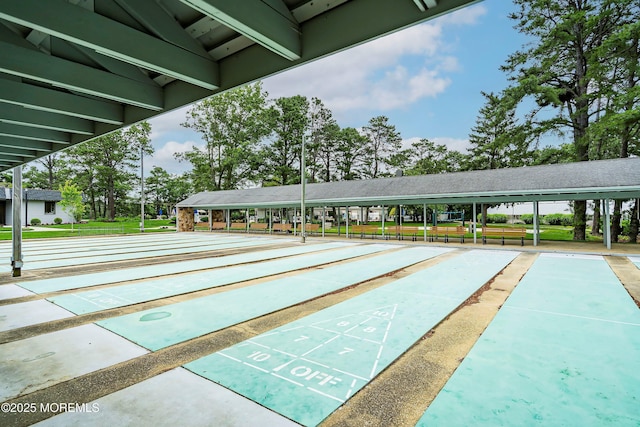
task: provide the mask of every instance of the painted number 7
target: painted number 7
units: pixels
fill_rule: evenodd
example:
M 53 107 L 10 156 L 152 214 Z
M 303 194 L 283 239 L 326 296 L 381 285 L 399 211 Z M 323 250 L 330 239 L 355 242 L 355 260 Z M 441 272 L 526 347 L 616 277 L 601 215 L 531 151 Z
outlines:
M 355 350 L 350 348 L 344 347 L 344 349 L 337 354 L 342 355 L 347 354 L 349 353 L 354 351 Z

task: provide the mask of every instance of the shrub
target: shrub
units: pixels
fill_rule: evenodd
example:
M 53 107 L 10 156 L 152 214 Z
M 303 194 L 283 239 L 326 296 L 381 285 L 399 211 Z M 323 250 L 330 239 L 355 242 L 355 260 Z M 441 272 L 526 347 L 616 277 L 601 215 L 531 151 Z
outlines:
M 200 218 L 200 222 L 208 222 L 208 216 L 201 216 Z
M 54 223 L 57 224 L 57 225 L 62 224 L 63 220 L 61 218 L 57 217 L 55 218 L 54 219 Z
M 520 218 L 526 224 L 533 224 L 533 214 L 522 214 Z
M 37 218 L 33 218 L 30 220 L 30 224 L 33 226 L 39 225 L 41 224 L 41 220 Z
M 556 213 L 554 214 L 549 214 L 544 217 L 546 223 L 550 225 L 556 225 L 569 226 L 573 225 L 573 215 L 569 214 L 564 214 Z

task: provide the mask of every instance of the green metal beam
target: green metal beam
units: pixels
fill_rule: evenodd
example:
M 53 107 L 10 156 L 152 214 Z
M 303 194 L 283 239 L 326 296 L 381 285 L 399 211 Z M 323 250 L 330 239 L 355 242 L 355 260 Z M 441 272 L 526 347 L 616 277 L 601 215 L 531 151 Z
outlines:
M 209 89 L 216 89 L 219 85 L 218 67 L 214 59 L 208 59 L 117 22 L 72 4 L 65 0 L 47 0 L 47 6 L 43 7 L 41 0 L 3 0 L 0 10 L 0 18 L 11 22 L 29 27 L 94 50 L 108 56 Z
M 47 129 L 57 130 L 65 132 L 78 133 L 86 135 L 93 135 L 93 122 L 85 119 L 57 114 L 49 112 L 35 110 L 10 104 L 0 103 L 0 122 L 9 123 L 25 126 Z
M 123 106 L 116 103 L 88 98 L 56 90 L 44 88 L 0 78 L 0 102 L 9 103 L 46 111 L 112 124 L 123 124 Z
M 285 4 L 280 0 L 247 0 L 239 1 L 217 0 L 180 0 L 184 3 L 196 9 L 231 28 L 279 55 L 289 60 L 298 60 L 302 55 L 299 25 Z
M 0 145 L 0 155 L 3 155 L 2 157 L 6 157 L 4 155 L 16 155 L 18 156 L 34 158 L 38 156 L 38 155 L 35 150 L 31 150 L 16 148 L 4 147 Z
M 34 128 L 4 123 L 0 123 L 0 136 L 6 136 L 25 139 L 49 142 L 62 143 L 68 144 L 72 138 L 69 133 L 54 130 Z
M 50 142 L 4 136 L 0 136 L 0 147 L 13 148 L 25 150 L 31 150 L 39 152 L 48 153 L 63 149 L 69 146 L 66 144 L 54 143 Z
M 118 4 L 146 28 L 152 32 L 158 37 L 169 43 L 173 44 L 210 60 L 211 58 L 203 46 L 184 29 L 155 2 L 150 2 L 147 0 L 115 0 Z
M 103 71 L 62 59 L 26 49 L 4 42 L 0 42 L 0 49 L 3 53 L 0 57 L 0 71 L 43 82 L 67 89 L 101 97 L 158 111 L 163 109 L 163 96 L 161 87 L 141 83 Z

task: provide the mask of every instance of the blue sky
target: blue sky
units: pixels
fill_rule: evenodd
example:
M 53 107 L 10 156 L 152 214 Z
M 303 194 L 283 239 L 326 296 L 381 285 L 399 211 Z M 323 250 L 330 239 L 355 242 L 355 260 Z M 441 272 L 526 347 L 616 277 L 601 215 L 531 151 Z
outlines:
M 362 128 L 373 116 L 386 115 L 400 133 L 406 144 L 416 139 L 425 138 L 461 151 L 468 147 L 468 136 L 484 103 L 481 92 L 499 92 L 507 86 L 507 76 L 499 70 L 509 54 L 521 48 L 525 41 L 523 36 L 513 29 L 513 22 L 506 16 L 515 8 L 510 0 L 486 0 L 458 11 L 266 79 L 262 82 L 271 99 L 299 94 L 319 98 L 331 109 L 340 126 Z M 190 165 L 176 161 L 172 154 L 204 144 L 199 134 L 181 127 L 187 108 L 183 108 L 151 120 L 155 154 L 145 159 L 145 169 L 149 170 L 156 164 L 171 173 L 179 173 L 190 169 Z

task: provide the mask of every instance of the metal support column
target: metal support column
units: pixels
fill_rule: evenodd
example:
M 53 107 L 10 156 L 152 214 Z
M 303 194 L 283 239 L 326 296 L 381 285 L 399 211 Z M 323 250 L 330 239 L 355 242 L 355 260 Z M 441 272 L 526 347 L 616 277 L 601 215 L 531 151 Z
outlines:
M 322 237 L 325 237 L 325 214 L 326 208 L 324 205 L 322 208 Z
M 22 166 L 16 166 L 13 170 L 13 184 L 12 207 L 12 255 L 11 259 L 12 271 L 12 277 L 20 277 L 23 264 L 22 257 Z
M 607 249 L 611 250 L 611 229 L 609 199 L 605 199 L 604 202 L 605 217 L 605 221 L 603 229 L 604 237 L 605 242 Z
M 350 217 L 349 210 L 349 206 L 346 206 L 346 213 L 345 222 L 346 234 L 346 238 L 349 238 L 349 215 Z
M 385 238 L 385 224 L 386 212 L 385 207 L 386 206 L 382 205 L 382 220 L 381 224 L 382 230 L 382 236 L 384 240 Z
M 427 207 L 426 203 L 424 204 L 423 205 L 423 222 L 424 230 L 423 228 L 424 239 L 425 243 L 427 240 L 427 220 L 426 215 L 427 211 Z
M 306 137 L 303 133 L 302 137 L 301 160 L 301 212 L 302 218 L 300 235 L 301 233 L 301 243 L 305 243 L 306 237 L 306 211 L 305 202 L 306 180 Z

